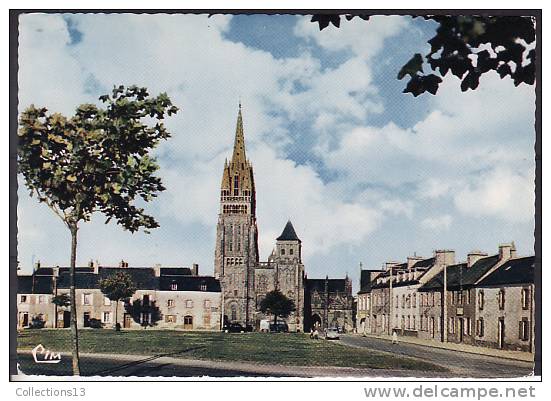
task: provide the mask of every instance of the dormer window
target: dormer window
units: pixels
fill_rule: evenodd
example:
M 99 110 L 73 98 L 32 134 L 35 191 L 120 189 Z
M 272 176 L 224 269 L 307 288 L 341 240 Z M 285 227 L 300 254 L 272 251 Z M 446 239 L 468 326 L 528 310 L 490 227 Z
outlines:
M 207 286 L 206 283 L 202 283 L 200 287 L 201 291 L 205 291 L 207 290 Z
M 176 291 L 178 288 L 178 286 L 176 282 L 172 282 L 170 287 L 172 291 Z

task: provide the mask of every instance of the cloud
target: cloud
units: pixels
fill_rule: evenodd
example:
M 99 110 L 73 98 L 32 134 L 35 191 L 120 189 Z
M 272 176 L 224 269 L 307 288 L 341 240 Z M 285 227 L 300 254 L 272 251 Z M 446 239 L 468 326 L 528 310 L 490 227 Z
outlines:
M 435 230 L 445 230 L 449 228 L 453 220 L 452 216 L 448 215 L 444 215 L 436 217 L 430 217 L 426 218 L 421 221 L 421 226 L 426 229 Z
M 534 220 L 534 203 L 535 199 L 534 174 L 533 170 L 525 171 L 514 171 L 506 167 L 499 167 L 482 174 L 458 192 L 454 198 L 455 205 L 464 213 L 474 216 L 489 216 L 512 222 L 529 222 Z

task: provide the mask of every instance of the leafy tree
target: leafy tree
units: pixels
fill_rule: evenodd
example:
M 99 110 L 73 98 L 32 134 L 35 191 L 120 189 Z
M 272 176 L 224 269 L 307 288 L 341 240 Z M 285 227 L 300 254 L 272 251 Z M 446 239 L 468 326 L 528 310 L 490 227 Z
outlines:
M 58 326 L 57 309 L 58 308 L 64 308 L 69 307 L 71 303 L 70 301 L 70 297 L 66 294 L 59 294 L 61 295 L 57 295 L 52 298 L 52 302 L 56 307 L 54 321 L 54 325 L 57 329 Z
M 52 298 L 52 303 L 56 305 L 58 307 L 62 308 L 70 306 L 71 303 L 70 298 L 67 294 L 59 294 L 61 295 L 57 295 Z
M 430 52 L 424 56 L 417 53 L 402 67 L 398 74 L 400 80 L 409 74 L 409 80 L 403 92 L 417 96 L 425 92 L 436 94 L 443 77 L 450 72 L 461 80 L 461 91 L 478 88 L 480 76 L 490 71 L 496 71 L 502 79 L 507 76 L 511 78 L 516 86 L 522 83 L 531 85 L 535 83 L 536 67 L 536 51 L 533 47 L 536 37 L 534 21 L 533 17 L 513 16 L 424 16 L 424 20 L 433 20 L 439 24 L 435 36 L 428 41 L 431 47 Z M 320 31 L 331 24 L 339 28 L 341 15 L 332 14 L 317 14 L 310 21 L 319 23 Z M 428 64 L 428 69 L 439 74 L 425 74 L 424 69 Z M 358 16 L 365 20 L 369 20 L 369 15 Z M 346 15 L 347 20 L 353 19 L 355 15 Z
M 128 299 L 135 293 L 136 287 L 128 273 L 124 272 L 119 272 L 99 281 L 99 285 L 102 293 L 112 301 L 116 301 L 115 318 L 115 330 L 120 330 L 120 326 L 118 323 L 118 309 L 119 301 Z
M 277 316 L 285 318 L 289 316 L 296 308 L 294 301 L 288 298 L 282 293 L 276 289 L 266 294 L 265 298 L 261 301 L 260 305 L 260 309 L 262 313 L 269 313 L 274 315 L 274 324 L 277 324 Z
M 144 209 L 133 204 L 139 199 L 145 202 L 151 201 L 164 188 L 160 179 L 154 175 L 158 168 L 156 161 L 149 156 L 149 151 L 171 136 L 162 123 L 165 117 L 178 111 L 165 93 L 151 98 L 146 88 L 118 86 L 111 93 L 100 97 L 103 107 L 92 104 L 83 104 L 77 107 L 74 117 L 66 117 L 58 113 L 49 114 L 46 108 L 32 105 L 25 109 L 20 116 L 18 136 L 18 171 L 23 177 L 31 196 L 36 195 L 39 202 L 43 202 L 65 223 L 71 234 L 70 287 L 71 309 L 71 325 L 73 352 L 73 373 L 79 376 L 78 337 L 75 289 L 75 271 L 78 229 L 81 222 L 87 222 L 95 212 L 100 212 L 107 217 L 107 224 L 113 217 L 124 229 L 134 232 L 142 228 L 147 232 L 158 225 L 154 218 L 146 214 Z
M 132 302 L 127 302 L 125 305 L 125 309 L 127 313 L 129 313 L 135 322 L 140 324 L 143 328 L 155 326 L 161 318 L 161 314 L 160 310 L 155 301 L 149 301 L 145 302 L 139 299 L 137 299 Z M 143 319 L 144 315 L 148 315 L 148 319 Z

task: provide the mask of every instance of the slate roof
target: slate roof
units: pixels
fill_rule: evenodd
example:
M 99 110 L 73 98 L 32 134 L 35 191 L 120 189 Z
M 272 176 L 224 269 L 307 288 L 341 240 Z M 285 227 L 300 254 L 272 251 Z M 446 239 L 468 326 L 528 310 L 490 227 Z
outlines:
M 379 274 L 383 271 L 379 270 L 363 270 L 362 268 L 360 275 L 360 289 L 359 294 L 370 292 L 371 288 L 373 284 L 372 277 L 374 277 L 377 275 L 373 273 L 375 273 Z
M 20 294 L 28 294 L 32 293 L 32 281 L 33 277 L 29 275 L 30 276 L 18 276 L 17 281 L 17 293 Z
M 435 261 L 435 257 L 431 257 L 431 258 L 421 260 L 417 262 L 413 265 L 413 268 L 419 269 L 420 268 L 424 268 L 428 269 L 429 268 L 433 265 Z
M 300 241 L 291 222 L 292 221 L 288 221 L 282 233 L 276 240 L 293 241 Z
M 325 292 L 325 285 L 326 279 L 313 279 L 307 278 L 305 283 L 308 290 L 310 291 Z M 328 279 L 328 292 L 346 292 L 346 279 Z
M 495 255 L 483 258 L 482 258 L 475 262 L 471 267 L 467 267 L 466 263 L 447 266 L 447 288 L 453 290 L 473 286 L 477 281 L 493 267 L 494 267 L 499 260 L 499 255 Z M 431 291 L 441 289 L 443 288 L 444 272 L 442 270 L 418 290 L 420 291 Z
M 190 268 L 186 267 L 168 267 L 166 268 L 161 268 L 160 271 L 161 276 L 179 276 L 184 275 L 188 276 L 192 275 L 192 272 Z
M 221 292 L 220 281 L 211 276 L 161 276 L 159 279 L 159 289 L 163 291 L 172 291 L 172 284 L 177 284 L 177 291 L 196 291 Z M 206 290 L 201 289 L 202 285 L 206 285 Z
M 502 285 L 519 284 L 530 284 L 534 283 L 535 259 L 534 255 L 529 257 L 517 258 L 508 261 L 482 280 L 477 286 L 485 287 Z

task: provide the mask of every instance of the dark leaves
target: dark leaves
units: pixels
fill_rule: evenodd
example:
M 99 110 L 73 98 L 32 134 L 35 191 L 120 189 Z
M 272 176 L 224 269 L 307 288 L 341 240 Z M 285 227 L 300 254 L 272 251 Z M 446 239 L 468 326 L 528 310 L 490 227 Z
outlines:
M 311 22 L 318 22 L 320 31 L 327 27 L 331 22 L 337 29 L 340 25 L 340 16 L 337 14 L 316 14 L 311 17 Z
M 18 170 L 23 175 L 26 185 L 31 191 L 40 194 L 40 199 L 48 204 L 66 222 L 88 221 L 92 213 L 100 211 L 130 231 L 155 228 L 158 224 L 153 217 L 146 215 L 144 209 L 134 206 L 134 202 L 138 197 L 147 202 L 154 198 L 164 187 L 155 172 L 159 169 L 155 159 L 149 157 L 149 151 L 171 136 L 162 123 L 165 116 L 176 113 L 177 109 L 165 93 L 151 98 L 146 88 L 117 86 L 111 94 L 99 97 L 106 107 L 102 108 L 88 104 L 79 105 L 73 117 L 67 118 L 59 114 L 48 115 L 46 108 L 39 109 L 31 106 L 22 113 L 20 119 L 18 158 Z M 155 121 L 151 122 L 146 116 L 152 117 Z
M 420 75 L 416 75 L 411 78 L 403 92 L 404 93 L 412 93 L 414 97 L 416 97 L 421 94 L 427 91 L 434 95 L 437 91 L 442 79 L 434 74 L 431 74 L 427 76 Z
M 423 59 L 421 54 L 417 53 L 402 67 L 398 74 L 398 79 L 400 80 L 406 75 L 410 75 L 412 78 L 420 72 L 421 74 L 423 71 L 422 67 L 423 63 Z

